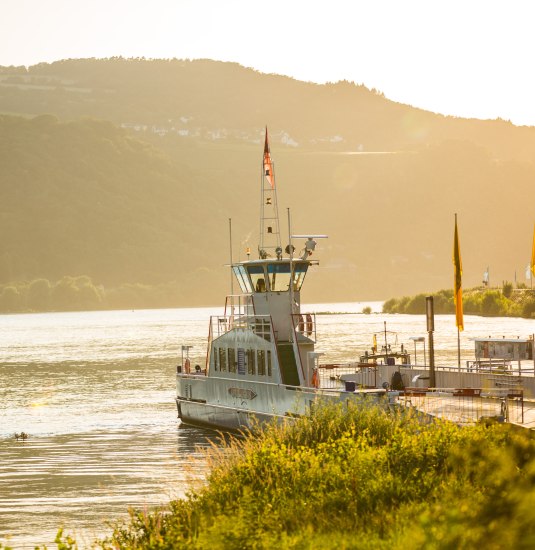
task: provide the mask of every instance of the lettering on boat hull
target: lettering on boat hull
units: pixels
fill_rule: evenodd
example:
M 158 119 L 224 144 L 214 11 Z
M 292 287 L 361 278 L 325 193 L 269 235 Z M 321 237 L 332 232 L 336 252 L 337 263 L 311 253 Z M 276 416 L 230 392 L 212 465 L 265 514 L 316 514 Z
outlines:
M 254 399 L 257 395 L 257 393 L 250 389 L 233 387 L 228 388 L 228 393 L 233 397 L 241 399 L 245 399 L 250 400 Z

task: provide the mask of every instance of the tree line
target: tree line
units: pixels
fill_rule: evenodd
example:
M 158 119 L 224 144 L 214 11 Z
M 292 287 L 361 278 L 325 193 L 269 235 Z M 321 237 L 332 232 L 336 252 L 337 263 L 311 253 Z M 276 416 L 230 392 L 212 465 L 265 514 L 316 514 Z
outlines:
M 89 276 L 66 276 L 52 282 L 45 278 L 38 278 L 28 282 L 22 282 L 0 285 L 0 313 L 52 312 L 57 311 L 80 311 L 126 309 L 144 309 L 191 306 L 199 303 L 188 287 L 176 281 L 157 284 L 125 283 L 111 287 L 95 284 Z
M 514 317 L 535 318 L 535 291 L 523 288 L 513 291 L 511 283 L 504 283 L 503 289 L 468 289 L 463 292 L 463 310 L 465 314 L 484 316 L 495 316 Z M 383 305 L 383 313 L 426 314 L 426 296 L 433 296 L 434 311 L 438 314 L 451 314 L 455 313 L 453 290 L 443 290 L 434 293 L 388 299 Z

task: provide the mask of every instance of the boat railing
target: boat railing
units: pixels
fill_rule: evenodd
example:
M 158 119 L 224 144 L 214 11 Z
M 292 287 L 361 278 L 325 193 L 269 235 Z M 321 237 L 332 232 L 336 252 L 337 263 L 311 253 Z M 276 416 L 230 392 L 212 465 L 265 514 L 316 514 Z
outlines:
M 292 314 L 292 318 L 293 328 L 296 333 L 300 333 L 306 336 L 315 342 L 316 342 L 316 313 L 307 313 L 305 314 Z
M 397 401 L 399 405 L 412 408 L 433 417 L 437 417 L 460 424 L 472 424 L 478 422 L 508 422 L 522 425 L 525 421 L 525 407 L 523 390 L 518 388 L 448 388 L 405 388 L 398 396 Z
M 360 379 L 359 387 L 364 388 L 377 388 L 377 365 L 373 363 L 364 363 L 350 362 L 348 363 L 338 363 L 320 364 L 319 369 L 320 387 L 328 389 L 338 389 L 345 388 L 346 384 L 342 377 L 343 375 L 352 374 L 360 374 Z
M 210 332 L 212 340 L 223 335 L 232 330 L 237 329 L 250 330 L 255 334 L 268 341 L 276 341 L 276 335 L 273 326 L 272 320 L 270 315 L 258 315 L 245 314 L 241 315 L 221 316 L 211 316 L 210 321 Z
M 486 359 L 482 360 L 470 360 L 466 361 L 466 369 L 469 373 L 473 371 L 478 372 L 482 371 L 487 372 L 491 371 L 492 372 L 496 371 L 503 372 L 510 372 L 512 366 L 511 361 L 504 359 Z
M 238 294 L 236 295 L 227 295 L 225 302 L 224 316 L 229 318 L 238 317 L 248 314 L 254 313 L 254 303 L 251 295 L 245 294 Z
M 410 367 L 411 365 L 411 354 L 402 348 L 401 352 L 389 349 L 385 349 L 383 345 L 382 351 L 375 353 L 369 353 L 367 352 L 359 358 L 361 364 L 385 364 L 390 366 L 400 364 L 400 365 Z

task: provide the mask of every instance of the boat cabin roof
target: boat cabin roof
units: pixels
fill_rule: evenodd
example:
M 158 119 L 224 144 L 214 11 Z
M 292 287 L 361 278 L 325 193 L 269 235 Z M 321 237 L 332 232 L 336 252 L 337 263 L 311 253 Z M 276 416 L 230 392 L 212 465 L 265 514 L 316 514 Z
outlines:
M 279 264 L 290 264 L 290 258 L 283 258 L 279 259 L 275 258 L 265 258 L 267 259 L 262 259 L 246 260 L 238 262 L 234 262 L 231 264 L 225 264 L 229 267 L 233 267 L 241 265 L 245 266 L 248 265 L 256 265 Z M 311 265 L 319 265 L 319 260 L 302 259 L 298 257 L 295 257 L 291 259 L 293 264 L 304 263 Z
M 518 344 L 524 344 L 528 342 L 533 342 L 532 338 L 504 338 L 489 337 L 485 338 L 475 338 L 473 339 L 476 344 L 480 342 L 484 343 L 485 342 L 499 343 Z

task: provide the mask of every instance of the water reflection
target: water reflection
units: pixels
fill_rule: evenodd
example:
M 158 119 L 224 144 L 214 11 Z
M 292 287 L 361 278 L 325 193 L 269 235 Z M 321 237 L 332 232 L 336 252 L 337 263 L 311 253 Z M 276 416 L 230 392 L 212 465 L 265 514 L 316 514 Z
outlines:
M 185 494 L 193 482 L 203 480 L 207 471 L 201 449 L 220 437 L 213 432 L 178 425 L 175 403 L 175 369 L 181 344 L 192 344 L 192 363 L 202 363 L 205 354 L 208 316 L 221 313 L 220 309 L 201 308 L 197 309 L 69 313 L 0 316 L 0 515 L 0 542 L 19 548 L 51 543 L 62 523 L 86 546 L 96 537 L 110 532 L 107 522 L 126 517 L 128 508 L 160 505 Z M 410 336 L 426 335 L 424 316 L 360 314 L 366 303 L 354 304 L 322 304 L 308 307 L 310 311 L 347 312 L 343 314 L 317 316 L 319 347 L 326 361 L 339 362 L 354 360 L 372 345 L 372 334 L 382 332 L 386 320 L 388 330 L 397 333 L 398 343 L 411 344 Z M 473 358 L 473 343 L 469 338 L 477 336 L 527 336 L 535 332 L 535 320 L 465 317 L 466 329 L 461 338 L 462 361 Z M 436 365 L 455 364 L 457 356 L 457 333 L 452 316 L 437 316 L 435 337 Z M 27 441 L 15 441 L 14 434 L 23 430 L 31 435 Z M 380 311 L 380 303 L 370 304 L 374 312 Z M 395 344 L 395 335 L 389 335 L 389 342 Z
M 218 439 L 217 434 L 202 429 L 177 425 L 176 421 L 171 421 L 157 428 L 113 429 L 39 437 L 32 436 L 24 442 L 9 438 L 0 439 L 0 535 L 11 535 L 9 543 L 18 547 L 32 547 L 36 544 L 51 544 L 59 527 L 64 524 L 88 544 L 96 537 L 111 532 L 108 523 L 127 517 L 128 508 L 164 505 L 172 498 L 182 497 L 193 482 L 204 480 L 206 463 L 202 449 Z

